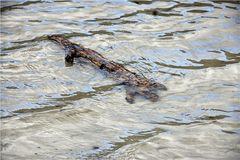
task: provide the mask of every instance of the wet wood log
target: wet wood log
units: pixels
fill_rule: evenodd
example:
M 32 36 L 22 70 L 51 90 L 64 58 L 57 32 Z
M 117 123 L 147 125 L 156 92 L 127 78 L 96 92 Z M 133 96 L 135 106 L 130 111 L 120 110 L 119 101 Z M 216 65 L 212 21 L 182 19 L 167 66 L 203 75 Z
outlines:
M 140 95 L 152 101 L 152 102 L 156 102 L 159 98 L 158 93 L 157 95 L 157 90 L 167 90 L 167 88 L 162 84 L 150 80 L 143 76 L 141 76 L 127 69 L 123 66 L 115 62 L 111 61 L 110 61 L 104 57 L 99 53 L 93 50 L 71 42 L 67 39 L 61 36 L 57 35 L 50 35 L 52 36 L 48 36 L 48 39 L 53 41 L 60 45 L 65 51 L 66 52 L 65 57 L 65 61 L 69 63 L 73 63 L 75 57 L 76 58 L 81 57 L 88 60 L 94 64 L 97 67 L 103 70 L 105 70 L 112 74 L 114 78 L 120 81 L 120 82 L 126 86 L 126 98 L 127 102 L 131 103 L 135 103 L 134 102 L 135 95 Z

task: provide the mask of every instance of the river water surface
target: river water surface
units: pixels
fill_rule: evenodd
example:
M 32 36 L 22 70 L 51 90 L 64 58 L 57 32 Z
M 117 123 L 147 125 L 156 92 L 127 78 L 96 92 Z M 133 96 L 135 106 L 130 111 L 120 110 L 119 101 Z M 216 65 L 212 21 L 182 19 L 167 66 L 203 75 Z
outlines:
M 237 160 L 240 156 L 240 29 L 240 2 L 236 0 L 160 0 L 41 0 L 14 0 L 10 1 L 2 0 L 1 5 L 1 96 L 1 158 L 5 160 L 33 160 L 47 159 L 51 160 L 78 159 L 141 159 L 145 160 L 166 159 L 216 159 Z M 159 92 L 161 99 L 154 103 L 140 97 L 136 98 L 136 103 L 130 104 L 125 101 L 125 90 L 123 86 L 119 85 L 104 72 L 96 68 L 86 61 L 76 60 L 73 66 L 66 66 L 64 60 L 64 51 L 57 45 L 47 40 L 46 35 L 60 34 L 75 42 L 97 51 L 109 59 L 122 64 L 129 69 L 167 86 L 168 91 Z

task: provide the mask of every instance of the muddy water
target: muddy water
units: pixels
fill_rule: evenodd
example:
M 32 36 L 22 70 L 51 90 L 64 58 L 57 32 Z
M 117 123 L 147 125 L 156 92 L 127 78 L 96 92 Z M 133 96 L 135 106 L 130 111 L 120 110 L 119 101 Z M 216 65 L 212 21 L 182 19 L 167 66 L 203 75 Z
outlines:
M 1 158 L 6 160 L 47 159 L 59 160 L 64 159 L 146 159 L 150 160 L 161 159 L 238 159 L 240 155 L 240 64 L 240 1 L 203 0 L 199 1 L 187 0 L 181 1 L 159 0 L 116 0 L 112 1 L 102 0 L 22 0 L 8 1 L 2 0 L 1 5 L 1 142 Z M 122 64 L 131 70 L 164 84 L 168 87 L 168 91 L 159 93 L 161 100 L 154 103 L 138 97 L 135 104 L 128 104 L 125 100 L 125 92 L 124 87 L 119 85 L 104 72 L 95 68 L 88 62 L 81 60 L 76 60 L 73 66 L 66 66 L 64 62 L 64 51 L 54 44 L 46 39 L 46 35 L 61 34 L 73 41 L 100 52 L 106 57 Z

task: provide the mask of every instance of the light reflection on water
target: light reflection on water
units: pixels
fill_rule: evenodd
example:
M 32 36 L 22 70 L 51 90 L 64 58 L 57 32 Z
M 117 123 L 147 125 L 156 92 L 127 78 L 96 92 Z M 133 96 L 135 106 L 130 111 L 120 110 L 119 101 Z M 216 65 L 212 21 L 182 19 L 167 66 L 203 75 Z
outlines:
M 1 52 L 0 56 L 1 70 L 1 148 L 3 159 L 171 159 L 178 158 L 201 159 L 237 159 L 240 155 L 239 141 L 240 127 L 239 121 L 240 101 L 239 85 L 240 77 L 240 38 L 239 15 L 240 5 L 239 1 L 204 0 L 200 2 L 189 0 L 184 1 L 132 0 L 101 1 L 75 0 L 51 0 L 43 1 L 18 0 L 14 1 L 1 1 Z M 168 87 L 168 91 L 160 93 L 160 101 L 153 103 L 138 97 L 135 104 L 131 105 L 125 101 L 125 91 L 123 86 L 110 78 L 108 74 L 95 68 L 85 60 L 76 60 L 74 66 L 66 66 L 64 62 L 64 51 L 58 46 L 47 40 L 49 34 L 61 34 L 72 41 L 98 51 L 111 60 L 121 63 L 131 70 L 162 83 Z

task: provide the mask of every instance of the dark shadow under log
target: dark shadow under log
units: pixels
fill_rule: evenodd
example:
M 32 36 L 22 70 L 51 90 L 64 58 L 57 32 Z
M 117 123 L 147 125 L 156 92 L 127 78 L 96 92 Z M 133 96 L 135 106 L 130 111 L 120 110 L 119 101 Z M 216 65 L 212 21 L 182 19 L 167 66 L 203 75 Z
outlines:
M 137 74 L 127 69 L 123 66 L 115 62 L 111 61 L 110 61 L 104 57 L 99 53 L 93 50 L 89 49 L 77 44 L 71 42 L 67 39 L 61 36 L 57 35 L 48 36 L 48 39 L 54 41 L 62 47 L 65 51 L 66 52 L 65 57 L 66 62 L 72 64 L 75 58 L 81 57 L 88 60 L 94 64 L 97 67 L 105 70 L 112 74 L 115 79 L 119 80 L 122 84 L 126 85 L 126 98 L 127 102 L 132 103 L 134 103 L 134 98 L 136 95 L 140 95 L 154 102 L 156 102 L 159 98 L 160 97 L 156 94 L 157 90 L 167 90 L 167 88 L 162 84 L 155 82 Z

